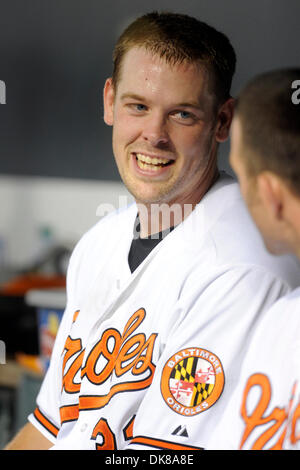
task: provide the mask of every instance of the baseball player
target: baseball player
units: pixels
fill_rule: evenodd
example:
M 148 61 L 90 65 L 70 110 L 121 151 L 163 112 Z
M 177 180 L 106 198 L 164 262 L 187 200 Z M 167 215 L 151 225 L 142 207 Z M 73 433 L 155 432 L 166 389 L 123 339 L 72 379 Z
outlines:
M 150 13 L 134 21 L 120 37 L 114 52 L 114 73 L 104 86 L 104 120 L 113 127 L 113 150 L 121 177 L 134 196 L 136 202 L 103 218 L 82 237 L 72 255 L 67 278 L 67 306 L 60 326 L 49 367 L 37 399 L 37 406 L 29 418 L 29 422 L 9 445 L 10 449 L 34 448 L 111 450 L 116 449 L 201 449 L 205 447 L 239 379 L 241 363 L 254 327 L 262 312 L 297 285 L 300 268 L 293 257 L 276 258 L 267 253 L 242 201 L 236 182 L 217 170 L 217 150 L 219 143 L 227 139 L 233 111 L 233 100 L 230 96 L 230 85 L 235 66 L 235 54 L 227 38 L 208 25 L 186 15 Z M 133 233 L 138 224 L 138 238 L 134 240 Z
M 245 88 L 240 95 L 232 128 L 232 144 L 230 156 L 231 163 L 239 178 L 241 189 L 250 211 L 260 230 L 269 251 L 277 255 L 290 252 L 300 255 L 300 106 L 293 102 L 292 95 L 294 91 L 293 86 L 300 79 L 300 68 L 272 71 L 255 78 Z M 262 318 L 257 327 L 242 367 L 243 372 L 237 389 L 219 426 L 213 435 L 208 447 L 214 449 L 247 449 L 262 450 L 299 449 L 300 433 L 300 401 L 299 376 L 300 289 L 298 288 L 276 302 Z

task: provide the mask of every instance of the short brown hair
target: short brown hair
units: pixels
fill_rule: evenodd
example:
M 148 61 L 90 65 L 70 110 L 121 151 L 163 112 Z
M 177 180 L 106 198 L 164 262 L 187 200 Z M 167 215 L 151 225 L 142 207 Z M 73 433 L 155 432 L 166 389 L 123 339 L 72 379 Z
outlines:
M 300 67 L 270 71 L 256 77 L 249 82 L 240 93 L 236 101 L 235 112 L 241 123 L 242 133 L 242 141 L 246 150 L 241 156 L 245 162 L 249 175 L 255 176 L 262 171 L 270 171 L 285 179 L 289 186 L 296 194 L 300 196 L 300 104 L 294 104 L 292 97 L 294 90 L 291 85 L 300 78 Z
M 113 83 L 116 88 L 120 77 L 122 60 L 126 52 L 133 47 L 142 47 L 163 58 L 170 64 L 175 64 L 183 62 L 199 62 L 213 73 L 213 91 L 219 104 L 223 102 L 230 97 L 230 90 L 236 63 L 236 56 L 234 50 L 226 36 L 205 23 L 187 15 L 167 12 L 152 12 L 138 18 L 125 29 L 116 44 L 113 55 Z

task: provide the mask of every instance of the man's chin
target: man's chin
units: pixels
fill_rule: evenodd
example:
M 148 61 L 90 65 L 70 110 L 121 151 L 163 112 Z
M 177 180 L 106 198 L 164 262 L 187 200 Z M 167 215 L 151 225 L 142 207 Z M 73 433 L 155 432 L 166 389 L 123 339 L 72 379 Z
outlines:
M 133 197 L 138 204 L 143 204 L 147 205 L 152 204 L 160 204 L 165 203 L 167 204 L 171 202 L 171 198 L 169 192 L 165 190 L 160 192 L 158 187 L 156 189 L 144 187 L 146 188 L 138 188 L 135 186 L 127 185 L 126 187 Z

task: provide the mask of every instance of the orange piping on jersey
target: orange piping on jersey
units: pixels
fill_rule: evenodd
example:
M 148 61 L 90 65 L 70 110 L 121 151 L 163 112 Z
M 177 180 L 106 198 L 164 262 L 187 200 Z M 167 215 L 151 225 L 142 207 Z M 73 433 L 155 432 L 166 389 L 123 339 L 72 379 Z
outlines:
M 246 441 L 255 428 L 264 424 L 271 424 L 271 426 L 258 437 L 251 448 L 253 450 L 262 450 L 265 446 L 287 420 L 290 411 L 292 407 L 296 384 L 293 386 L 292 395 L 287 409 L 276 407 L 273 410 L 269 415 L 264 416 L 264 414 L 269 405 L 271 398 L 271 386 L 268 378 L 265 374 L 255 373 L 248 380 L 244 391 L 241 409 L 241 415 L 246 425 L 239 448 L 242 449 Z M 256 407 L 250 415 L 247 414 L 247 408 L 246 404 L 248 395 L 252 387 L 259 386 L 261 390 L 261 395 Z M 275 444 L 269 450 L 278 450 L 282 449 L 283 442 L 286 436 L 287 428 L 287 422 Z
M 60 408 L 60 412 L 61 424 L 68 422 L 77 420 L 79 416 L 79 411 L 78 404 L 74 405 L 67 405 Z
M 59 431 L 59 428 L 54 425 L 54 424 L 50 422 L 40 410 L 38 407 L 34 410 L 34 413 L 33 413 L 38 422 L 45 428 L 56 438 Z
M 148 437 L 142 436 L 135 436 L 129 443 L 144 445 L 161 449 L 180 450 L 203 450 L 203 448 L 199 447 L 183 445 L 184 444 L 177 444 L 173 442 L 162 440 L 160 440 Z

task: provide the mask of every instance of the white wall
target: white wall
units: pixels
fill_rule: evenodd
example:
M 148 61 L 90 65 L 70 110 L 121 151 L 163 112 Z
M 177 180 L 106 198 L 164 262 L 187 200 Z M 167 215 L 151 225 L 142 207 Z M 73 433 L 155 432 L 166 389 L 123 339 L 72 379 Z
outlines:
M 5 260 L 7 264 L 17 267 L 27 265 L 36 253 L 39 240 L 39 227 L 48 226 L 52 229 L 56 239 L 74 245 L 85 231 L 97 222 L 101 216 L 113 209 L 121 207 L 133 200 L 123 184 L 117 182 L 31 177 L 17 177 L 0 175 L 0 236 L 3 241 Z

